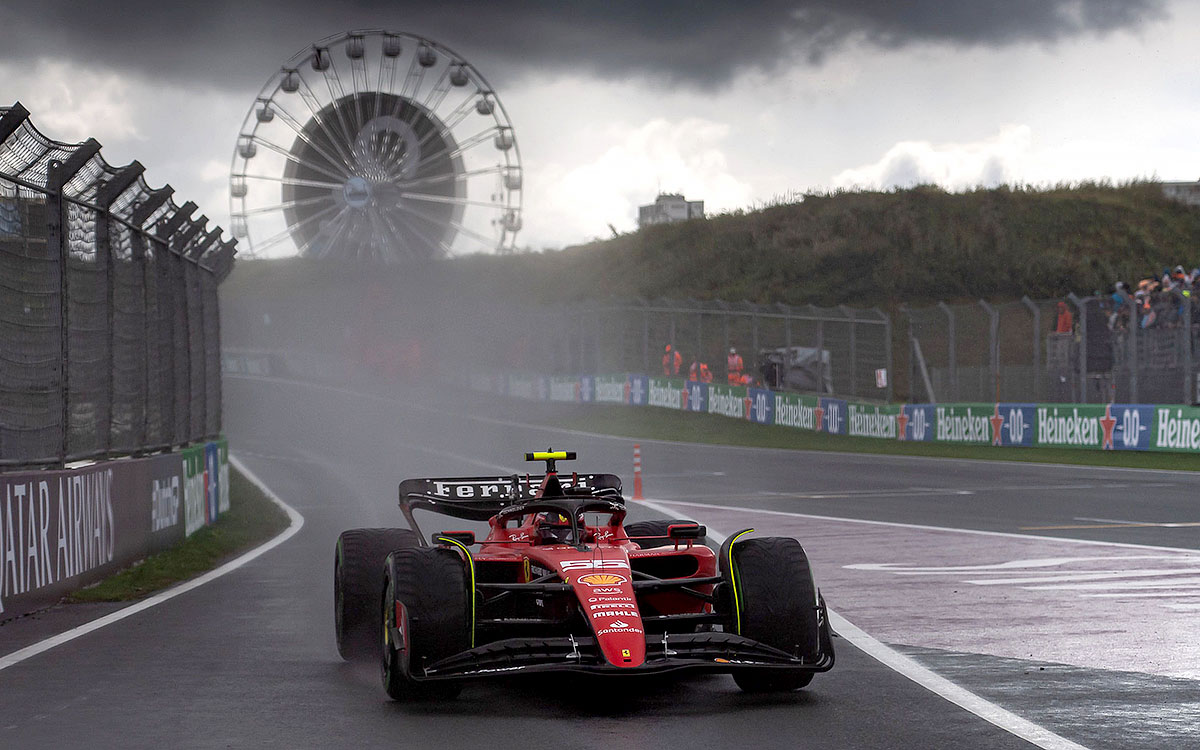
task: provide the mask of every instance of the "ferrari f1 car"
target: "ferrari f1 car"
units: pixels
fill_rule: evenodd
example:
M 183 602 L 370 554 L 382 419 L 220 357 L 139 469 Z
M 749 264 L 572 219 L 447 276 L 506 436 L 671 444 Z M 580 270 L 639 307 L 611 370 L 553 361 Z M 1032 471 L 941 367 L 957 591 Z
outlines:
M 801 545 L 792 538 L 746 538 L 752 528 L 730 535 L 717 553 L 704 544 L 706 528 L 688 520 L 623 523 L 626 513 L 619 477 L 609 474 L 558 474 L 556 461 L 575 459 L 574 452 L 526 453 L 526 460 L 546 462 L 543 476 L 407 479 L 399 485 L 399 503 L 409 529 L 355 529 L 344 532 L 337 541 L 334 579 L 336 643 L 343 658 L 378 657 L 386 690 L 393 699 L 454 697 L 465 681 L 495 676 L 553 671 L 625 676 L 682 671 L 730 673 L 743 690 L 753 692 L 792 691 L 808 684 L 815 673 L 830 670 L 834 657 L 826 608 Z M 424 538 L 412 511 L 420 509 L 489 524 L 486 538 L 479 542 L 472 531 L 443 531 Z

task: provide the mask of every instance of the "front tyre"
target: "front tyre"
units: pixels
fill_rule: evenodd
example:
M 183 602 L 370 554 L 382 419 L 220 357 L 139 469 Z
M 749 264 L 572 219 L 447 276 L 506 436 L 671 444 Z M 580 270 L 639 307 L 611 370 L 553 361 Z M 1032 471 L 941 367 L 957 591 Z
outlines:
M 382 606 L 382 678 L 387 695 L 396 700 L 453 699 L 461 690 L 461 684 L 454 682 L 428 682 L 413 678 L 423 674 L 425 667 L 441 659 L 472 648 L 471 592 L 465 563 L 457 552 L 446 548 L 425 548 L 398 549 L 385 560 Z
M 418 546 L 419 541 L 414 532 L 406 529 L 372 528 L 346 530 L 340 535 L 335 550 L 334 593 L 336 643 L 340 655 L 347 660 L 370 658 L 377 654 L 378 644 L 376 637 L 376 607 L 382 584 L 383 561 L 393 549 Z
M 722 607 L 729 618 L 728 627 L 734 632 L 812 662 L 819 660 L 822 650 L 818 615 L 819 599 L 805 552 L 795 538 L 767 537 L 741 541 L 732 544 L 732 568 L 729 548 L 723 548 L 720 563 L 730 592 Z M 814 676 L 812 671 L 759 670 L 733 673 L 734 680 L 745 692 L 788 692 L 807 686 Z

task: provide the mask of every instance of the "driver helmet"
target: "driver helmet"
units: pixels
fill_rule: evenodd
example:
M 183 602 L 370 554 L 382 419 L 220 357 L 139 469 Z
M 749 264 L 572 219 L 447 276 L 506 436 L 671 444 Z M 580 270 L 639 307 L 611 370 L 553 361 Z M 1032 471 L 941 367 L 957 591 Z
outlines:
M 555 512 L 543 512 L 538 514 L 536 524 L 540 542 L 548 544 L 561 544 L 570 542 L 571 528 L 570 520 L 565 515 Z

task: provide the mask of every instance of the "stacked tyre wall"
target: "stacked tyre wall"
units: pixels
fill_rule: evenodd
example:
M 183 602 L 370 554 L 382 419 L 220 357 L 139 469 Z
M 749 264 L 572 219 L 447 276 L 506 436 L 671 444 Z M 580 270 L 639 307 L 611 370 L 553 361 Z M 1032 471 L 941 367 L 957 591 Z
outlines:
M 165 454 L 100 462 L 74 469 L 0 473 L 0 622 L 52 605 L 66 594 L 104 578 L 151 553 L 165 549 L 215 521 L 230 506 L 228 444 L 224 438 Z
M 585 375 L 577 377 L 481 374 L 470 377 L 469 386 L 474 390 L 539 401 L 620 404 L 716 414 L 757 423 L 830 434 L 870 438 L 1005 447 L 1038 447 L 1181 452 L 1200 452 L 1200 408 L 1175 405 L 1131 404 L 989 403 L 895 404 L 885 405 L 828 397 L 632 374 Z

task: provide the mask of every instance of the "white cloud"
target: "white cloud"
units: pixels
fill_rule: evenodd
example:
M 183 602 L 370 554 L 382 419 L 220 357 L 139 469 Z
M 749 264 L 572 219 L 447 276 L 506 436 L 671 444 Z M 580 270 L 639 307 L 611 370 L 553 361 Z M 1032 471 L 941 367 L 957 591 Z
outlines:
M 749 203 L 751 187 L 731 174 L 722 144 L 729 134 L 728 125 L 699 118 L 688 118 L 675 123 L 658 117 L 638 127 L 612 125 L 600 136 L 611 144 L 593 160 L 571 167 L 556 162 L 531 171 L 526 206 L 527 225 L 522 241 L 536 248 L 559 243 L 564 237 L 581 238 L 607 235 L 609 223 L 622 232 L 636 228 L 637 206 L 651 202 L 656 192 L 683 192 L 689 199 L 704 200 L 709 214 Z
M 976 186 L 993 186 L 1023 180 L 1032 145 L 1032 129 L 1025 125 L 1005 126 L 998 135 L 975 142 L 935 144 L 925 141 L 906 141 L 895 144 L 875 163 L 845 170 L 832 178 L 835 187 L 885 189 L 895 186 L 907 187 L 919 184 L 936 184 L 948 189 L 959 190 Z
M 142 138 L 131 111 L 125 104 L 131 89 L 129 80 L 111 72 L 98 73 L 75 68 L 65 63 L 42 60 L 31 69 L 16 70 L 9 66 L 0 66 L 0 81 L 22 80 L 27 93 L 22 103 L 33 113 L 35 124 L 53 139 L 78 143 L 89 138 L 122 140 Z

